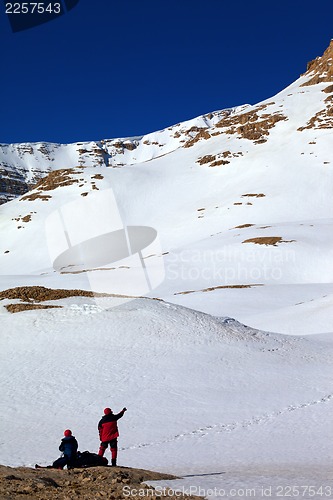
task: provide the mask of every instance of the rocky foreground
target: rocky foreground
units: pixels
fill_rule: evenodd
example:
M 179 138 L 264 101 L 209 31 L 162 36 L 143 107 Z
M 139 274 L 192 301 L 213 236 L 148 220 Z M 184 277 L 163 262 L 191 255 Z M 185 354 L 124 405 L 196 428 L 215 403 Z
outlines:
M 110 499 L 137 498 L 147 497 L 152 498 L 161 496 L 160 490 L 154 494 L 154 488 L 144 483 L 144 481 L 167 479 L 175 479 L 174 476 L 151 471 L 121 467 L 96 467 L 84 469 L 61 470 L 47 469 L 32 469 L 24 467 L 15 468 L 0 466 L 0 500 L 24 499 L 29 500 L 70 500 L 78 498 L 84 500 L 93 500 L 101 498 Z M 175 499 L 181 496 L 177 494 L 173 496 L 166 493 L 168 499 Z M 188 499 L 195 498 L 187 496 Z

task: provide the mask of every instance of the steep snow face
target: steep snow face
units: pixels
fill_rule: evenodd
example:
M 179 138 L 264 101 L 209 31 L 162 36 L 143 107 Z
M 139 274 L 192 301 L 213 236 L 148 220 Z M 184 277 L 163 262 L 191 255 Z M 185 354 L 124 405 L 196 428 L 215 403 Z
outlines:
M 51 168 L 51 172 L 26 194 L 1 206 L 0 233 L 6 236 L 0 241 L 0 271 L 2 275 L 2 289 L 20 285 L 40 285 L 61 288 L 80 288 L 116 294 L 154 296 L 217 315 L 231 315 L 252 326 L 287 333 L 322 333 L 331 331 L 332 311 L 332 185 L 333 181 L 332 118 L 333 85 L 331 71 L 332 43 L 323 56 L 317 59 L 302 77 L 277 95 L 254 106 L 247 106 L 216 112 L 143 137 L 67 145 L 8 145 L 3 147 L 3 158 L 7 158 L 6 175 L 22 175 L 26 186 Z M 65 251 L 87 240 L 84 252 L 101 255 L 92 240 L 100 235 L 116 232 L 124 236 L 124 249 L 116 260 L 110 254 L 109 262 Z M 136 250 L 131 249 L 128 228 L 138 227 Z M 66 257 L 76 255 L 73 262 L 66 260 L 60 268 L 55 265 L 58 253 Z M 147 244 L 142 237 L 152 230 L 158 236 Z M 144 274 L 147 287 L 137 286 Z

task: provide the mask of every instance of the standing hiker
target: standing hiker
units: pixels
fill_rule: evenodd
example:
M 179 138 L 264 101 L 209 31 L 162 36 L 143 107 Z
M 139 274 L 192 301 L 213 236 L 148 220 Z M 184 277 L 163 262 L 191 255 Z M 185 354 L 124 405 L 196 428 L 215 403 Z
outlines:
M 116 466 L 117 454 L 117 440 L 119 433 L 117 424 L 117 420 L 121 418 L 128 409 L 124 408 L 118 414 L 114 414 L 110 408 L 104 408 L 104 415 L 100 421 L 99 420 L 98 428 L 100 440 L 101 442 L 99 450 L 98 455 L 103 456 L 105 451 L 108 447 L 110 445 L 112 461 L 111 464 L 112 466 Z

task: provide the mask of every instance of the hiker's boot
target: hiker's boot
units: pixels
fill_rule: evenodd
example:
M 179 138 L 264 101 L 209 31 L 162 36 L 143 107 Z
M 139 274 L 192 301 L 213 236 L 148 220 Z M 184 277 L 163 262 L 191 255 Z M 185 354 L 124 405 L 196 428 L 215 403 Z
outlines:
M 116 459 L 117 458 L 112 458 L 111 462 L 111 466 L 117 466 Z

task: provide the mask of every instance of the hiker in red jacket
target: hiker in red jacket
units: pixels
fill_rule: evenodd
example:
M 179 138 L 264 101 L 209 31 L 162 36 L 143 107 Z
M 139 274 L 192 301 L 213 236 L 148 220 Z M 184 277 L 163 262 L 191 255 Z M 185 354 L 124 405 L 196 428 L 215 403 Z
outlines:
M 100 440 L 101 442 L 99 450 L 98 455 L 103 456 L 105 451 L 108 447 L 110 445 L 112 461 L 111 465 L 116 467 L 117 451 L 117 439 L 119 435 L 117 424 L 117 420 L 121 418 L 128 409 L 124 408 L 118 414 L 114 414 L 110 408 L 104 408 L 104 415 L 100 421 L 99 420 L 98 428 Z

